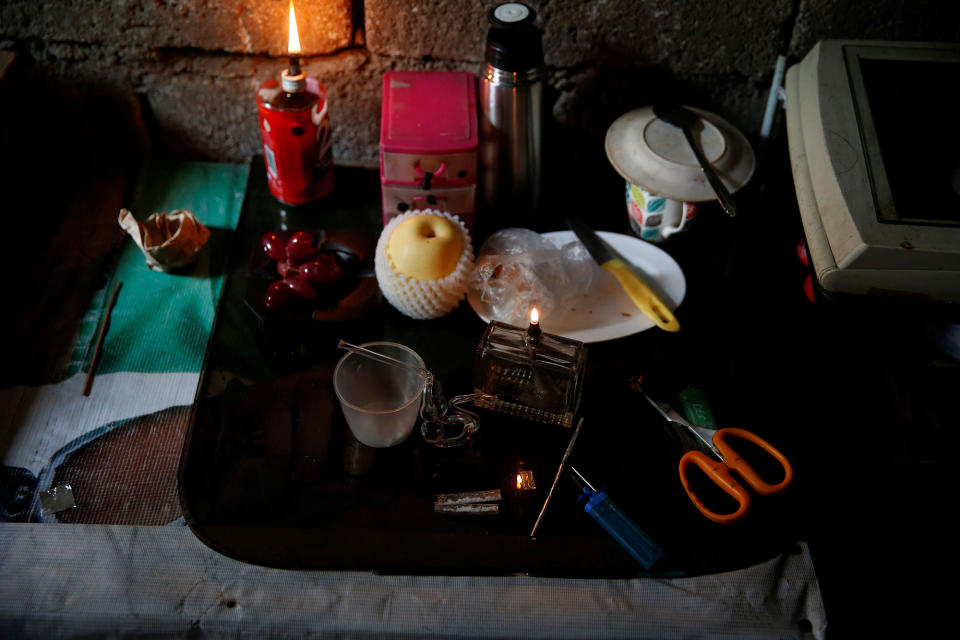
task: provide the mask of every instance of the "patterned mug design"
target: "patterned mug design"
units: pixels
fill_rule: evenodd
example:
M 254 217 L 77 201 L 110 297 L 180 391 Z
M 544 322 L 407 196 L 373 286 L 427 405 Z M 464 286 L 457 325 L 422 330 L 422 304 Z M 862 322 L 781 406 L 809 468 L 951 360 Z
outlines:
M 654 242 L 662 242 L 683 229 L 687 223 L 696 217 L 697 207 L 695 203 L 682 202 L 654 194 L 636 185 L 626 182 L 626 203 L 631 226 L 634 232 L 643 239 Z

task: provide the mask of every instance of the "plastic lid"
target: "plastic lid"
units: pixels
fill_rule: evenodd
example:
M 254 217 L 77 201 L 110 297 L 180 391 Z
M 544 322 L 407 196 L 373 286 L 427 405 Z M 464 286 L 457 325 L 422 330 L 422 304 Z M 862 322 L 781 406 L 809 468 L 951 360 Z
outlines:
M 689 202 L 713 201 L 716 197 L 682 131 L 655 116 L 653 106 L 632 110 L 619 118 L 608 129 L 605 140 L 606 153 L 615 170 L 629 182 L 664 197 Z M 706 157 L 730 192 L 734 193 L 745 185 L 753 175 L 755 160 L 752 148 L 742 133 L 717 115 L 696 108 L 686 107 L 700 116 L 702 126 L 694 133 Z
M 472 73 L 460 71 L 388 71 L 383 74 L 380 138 L 380 147 L 382 152 L 437 155 L 462 152 L 476 152 L 478 141 L 475 77 Z
M 489 12 L 488 17 L 491 26 L 487 33 L 486 62 L 497 69 L 513 72 L 524 72 L 535 68 L 543 64 L 542 44 L 540 31 L 534 24 L 537 15 L 532 9 L 521 3 L 512 2 L 499 5 Z
M 512 2 L 500 5 L 493 9 L 490 15 L 490 22 L 497 26 L 506 26 L 521 22 L 529 17 L 533 13 L 531 9 L 522 3 Z

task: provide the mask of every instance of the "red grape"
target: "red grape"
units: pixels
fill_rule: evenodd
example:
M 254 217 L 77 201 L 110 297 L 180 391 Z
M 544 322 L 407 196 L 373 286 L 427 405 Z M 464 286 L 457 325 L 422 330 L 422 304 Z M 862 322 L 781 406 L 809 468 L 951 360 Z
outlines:
M 316 291 L 307 279 L 299 275 L 294 277 L 285 278 L 282 282 L 286 283 L 290 290 L 298 297 L 304 300 L 312 300 L 316 299 L 317 295 Z
M 282 308 L 286 303 L 292 290 L 285 281 L 279 280 L 273 282 L 267 287 L 264 300 L 265 306 L 269 309 L 274 310 Z
M 303 263 L 299 267 L 300 275 L 313 284 L 333 284 L 338 282 L 342 279 L 343 275 L 342 269 L 337 259 L 332 255 L 325 253 L 319 253 L 312 261 Z
M 286 258 L 286 249 L 285 244 L 278 234 L 272 231 L 264 234 L 261 239 L 261 246 L 266 255 L 272 259 L 279 260 Z
M 306 258 L 316 251 L 313 245 L 314 239 L 313 235 L 305 231 L 296 231 L 287 243 L 285 248 L 286 258 L 293 262 L 297 262 Z

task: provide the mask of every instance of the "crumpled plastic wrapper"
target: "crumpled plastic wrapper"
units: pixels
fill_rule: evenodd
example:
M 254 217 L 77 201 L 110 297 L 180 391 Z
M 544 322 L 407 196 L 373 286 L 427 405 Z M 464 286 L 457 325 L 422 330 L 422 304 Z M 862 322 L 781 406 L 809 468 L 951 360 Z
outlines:
M 590 289 L 598 267 L 585 248 L 578 240 L 560 247 L 532 230 L 519 228 L 506 228 L 490 236 L 480 249 L 469 285 L 471 289 L 490 309 L 492 319 L 522 327 L 528 325 L 531 307 L 536 307 L 543 317 L 571 304 Z
M 183 209 L 167 213 L 155 213 L 142 223 L 138 221 L 129 209 L 121 209 L 118 220 L 121 227 L 131 236 L 143 253 L 150 268 L 157 271 L 171 271 L 187 266 L 196 260 L 197 254 L 210 238 L 210 232 L 190 211 Z

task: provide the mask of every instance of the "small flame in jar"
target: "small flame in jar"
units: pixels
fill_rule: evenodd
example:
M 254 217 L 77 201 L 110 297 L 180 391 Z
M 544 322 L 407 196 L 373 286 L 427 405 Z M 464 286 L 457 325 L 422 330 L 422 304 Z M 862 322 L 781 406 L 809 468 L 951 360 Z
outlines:
M 539 325 L 539 314 L 536 307 L 531 308 L 530 323 L 527 329 L 527 334 L 532 342 L 538 340 L 542 332 Z
M 294 9 L 293 0 L 290 0 L 289 13 L 288 49 L 288 54 L 299 54 L 301 49 L 297 26 L 296 18 Z
M 532 491 L 536 489 L 536 485 L 534 479 L 532 470 L 526 469 L 521 469 L 516 476 L 516 488 L 520 491 Z

